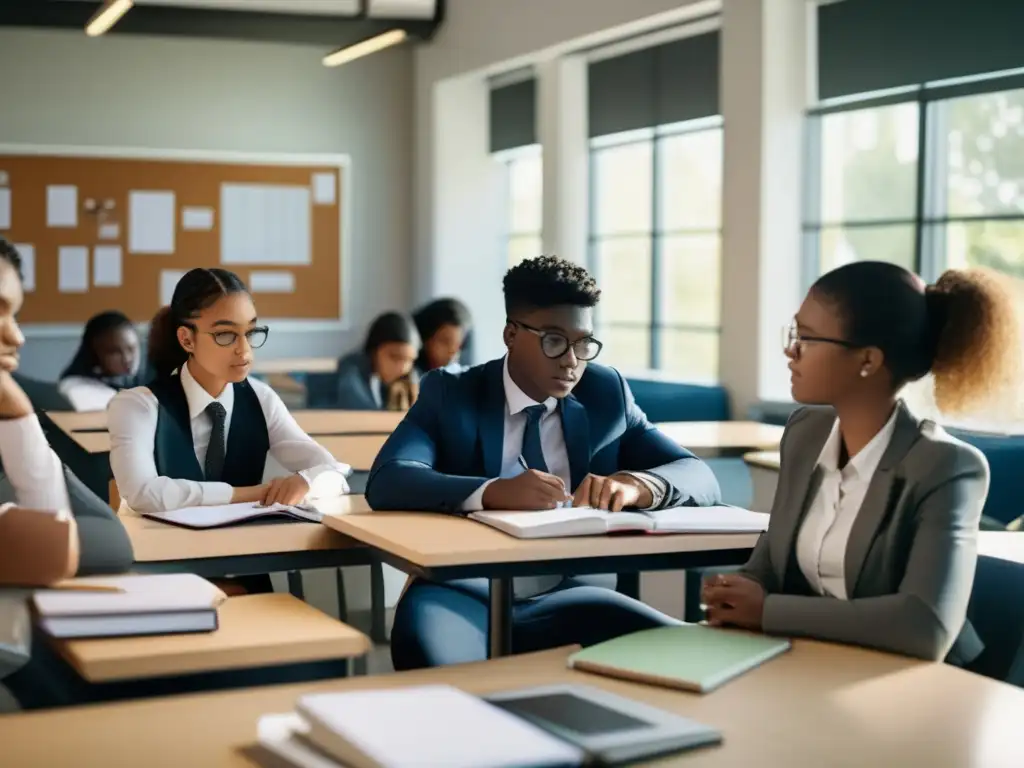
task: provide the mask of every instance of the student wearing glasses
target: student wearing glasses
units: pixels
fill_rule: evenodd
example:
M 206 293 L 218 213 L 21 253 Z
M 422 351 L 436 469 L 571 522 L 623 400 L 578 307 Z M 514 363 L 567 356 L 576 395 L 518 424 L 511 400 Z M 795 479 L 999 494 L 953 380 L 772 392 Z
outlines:
M 276 393 L 264 383 L 249 378 L 254 352 L 266 342 L 269 328 L 260 324 L 253 301 L 240 277 L 224 269 L 192 269 L 178 281 L 171 303 L 152 322 L 150 359 L 156 377 L 150 385 L 122 391 L 112 399 L 108 411 L 112 470 L 122 498 L 136 512 L 154 512 L 193 506 L 248 502 L 296 504 L 308 498 L 322 498 L 347 492 L 347 468 L 300 428 Z M 268 453 L 293 474 L 264 483 L 264 469 Z
M 785 336 L 794 400 L 807 406 L 792 413 L 782 440 L 780 474 L 768 530 L 739 574 L 716 575 L 703 587 L 709 622 L 774 634 L 854 644 L 925 659 L 968 664 L 982 651 L 981 642 L 965 618 L 977 560 L 977 533 L 989 483 L 988 463 L 978 450 L 953 437 L 934 422 L 916 418 L 899 397 L 904 385 L 931 373 L 937 406 L 946 413 L 964 413 L 1017 382 L 1020 343 L 1013 299 L 994 274 L 949 270 L 932 286 L 901 267 L 881 262 L 855 262 L 826 274 L 812 287 Z
M 481 509 L 544 510 L 568 502 L 614 510 L 719 503 L 720 491 L 712 471 L 702 462 L 655 429 L 635 403 L 624 378 L 614 369 L 592 363 L 602 348 L 593 335 L 593 310 L 601 294 L 592 277 L 580 267 L 552 256 L 523 261 L 504 276 L 506 357 L 460 372 L 437 370 L 423 378 L 419 399 L 380 451 L 369 476 L 366 499 L 374 509 L 439 511 L 460 516 Z M 603 585 L 608 578 L 555 577 L 515 579 L 513 650 L 523 652 L 572 643 L 590 644 L 639 629 L 674 623 L 672 619 Z M 417 579 L 404 593 L 397 608 L 391 640 L 393 663 L 398 670 L 480 660 L 486 657 L 488 586 L 486 579 L 465 579 L 440 584 Z

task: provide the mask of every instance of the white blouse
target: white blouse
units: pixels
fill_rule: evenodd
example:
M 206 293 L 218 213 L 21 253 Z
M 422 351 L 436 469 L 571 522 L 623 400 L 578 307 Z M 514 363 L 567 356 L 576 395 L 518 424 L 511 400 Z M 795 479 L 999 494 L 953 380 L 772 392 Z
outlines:
M 23 507 L 50 510 L 71 510 L 62 463 L 50 447 L 42 430 L 37 415 L 33 413 L 18 419 L 0 420 L 0 459 L 3 469 L 13 488 L 18 505 Z
M 110 464 L 120 494 L 131 509 L 138 512 L 164 511 L 193 506 L 230 504 L 233 486 L 222 482 L 201 482 L 159 476 L 155 463 L 154 446 L 158 415 L 158 400 L 147 387 L 138 387 L 120 392 L 112 399 L 108 408 L 108 427 L 111 443 Z M 277 394 L 268 385 L 250 378 L 249 382 L 259 399 L 267 427 L 271 454 L 287 471 L 300 473 L 311 486 L 307 498 L 324 498 L 348 492 L 347 475 L 351 468 L 336 461 L 330 453 L 301 429 Z M 228 384 L 216 399 L 203 389 L 192 376 L 186 363 L 181 370 L 181 382 L 188 403 L 195 454 L 200 466 L 204 466 L 213 424 L 205 409 L 216 400 L 225 408 L 228 435 L 233 411 L 234 387 Z
M 80 376 L 70 376 L 61 380 L 58 384 L 58 390 L 71 404 L 76 412 L 105 410 L 113 397 L 117 394 L 117 390 L 96 379 Z
M 797 538 L 796 553 L 799 567 L 813 590 L 820 595 L 847 599 L 845 576 L 845 556 L 849 537 L 874 474 L 888 446 L 895 428 L 896 410 L 889 420 L 870 442 L 840 469 L 838 465 L 842 444 L 842 438 L 837 419 L 816 463 L 822 472 L 821 483 L 805 517 Z

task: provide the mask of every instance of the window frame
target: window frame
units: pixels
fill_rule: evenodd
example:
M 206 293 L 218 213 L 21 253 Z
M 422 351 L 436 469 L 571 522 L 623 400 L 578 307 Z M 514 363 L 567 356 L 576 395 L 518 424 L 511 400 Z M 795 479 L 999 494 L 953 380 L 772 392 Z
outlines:
M 601 242 L 628 238 L 649 240 L 651 265 L 650 303 L 651 311 L 648 322 L 604 322 L 598 305 L 597 327 L 601 328 L 648 331 L 649 335 L 647 355 L 648 368 L 659 370 L 665 368 L 662 356 L 662 333 L 667 332 L 709 333 L 721 339 L 721 317 L 716 324 L 667 322 L 662 297 L 661 282 L 664 275 L 664 239 L 674 237 L 715 236 L 719 242 L 719 266 L 721 262 L 722 221 L 720 216 L 717 227 L 688 227 L 665 229 L 662 222 L 662 161 L 665 141 L 680 136 L 723 130 L 723 118 L 719 115 L 591 138 L 588 145 L 589 174 L 587 260 L 590 272 L 601 283 L 599 249 Z M 651 205 L 648 228 L 634 231 L 609 233 L 600 233 L 597 213 L 598 157 L 602 151 L 642 143 L 651 143 Z M 719 377 L 716 372 L 713 383 L 717 383 Z M 697 382 L 701 377 L 691 377 Z
M 524 160 L 537 158 L 543 165 L 542 146 L 538 143 L 495 152 L 491 156 L 492 160 L 500 166 L 501 180 L 501 194 L 502 226 L 499 236 L 500 248 L 503 258 L 503 270 L 513 266 L 510 259 L 511 247 L 513 241 L 531 239 L 542 241 L 543 237 L 543 169 L 539 188 L 541 204 L 540 216 L 537 231 L 515 230 L 512 225 L 512 188 L 512 174 L 514 165 Z M 539 251 L 536 256 L 542 255 Z

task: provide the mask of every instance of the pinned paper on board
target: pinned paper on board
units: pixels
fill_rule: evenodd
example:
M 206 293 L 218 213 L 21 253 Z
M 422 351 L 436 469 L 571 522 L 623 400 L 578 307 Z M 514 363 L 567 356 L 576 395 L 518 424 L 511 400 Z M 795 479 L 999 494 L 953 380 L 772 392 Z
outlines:
M 176 222 L 175 193 L 171 191 L 131 191 L 129 195 L 129 252 L 136 254 L 155 254 L 164 255 L 173 254 L 175 249 L 175 226 Z
M 186 273 L 184 270 L 162 270 L 160 274 L 160 302 L 161 306 L 166 306 L 170 304 L 177 284 Z
M 78 191 L 76 186 L 68 185 L 49 185 L 47 189 L 47 226 L 53 228 L 76 228 L 78 224 Z
M 289 271 L 252 271 L 249 277 L 249 289 L 254 293 L 295 293 L 295 283 L 294 274 Z
M 313 174 L 313 200 L 315 204 L 326 205 L 330 205 L 335 203 L 337 199 L 337 174 L 333 172 L 318 172 Z
M 115 222 L 109 223 L 100 224 L 98 230 L 98 237 L 102 240 L 117 240 L 120 236 L 120 227 L 118 223 Z
M 63 246 L 58 249 L 58 290 L 62 293 L 83 293 L 88 290 L 89 282 L 88 257 L 88 248 L 83 246 Z
M 122 285 L 122 250 L 120 246 L 96 246 L 93 251 L 93 285 L 99 287 L 117 287 Z
M 20 256 L 22 268 L 22 287 L 24 292 L 34 292 L 36 287 L 35 248 L 33 244 L 13 244 Z
M 214 212 L 212 208 L 206 207 L 184 207 L 182 210 L 182 228 L 186 230 L 207 231 L 212 230 L 214 222 Z
M 282 185 L 236 184 L 221 184 L 220 226 L 221 262 L 227 264 L 307 265 L 311 263 L 311 209 L 309 188 Z
M 8 188 L 0 188 L 0 230 L 9 230 L 11 227 L 11 190 Z

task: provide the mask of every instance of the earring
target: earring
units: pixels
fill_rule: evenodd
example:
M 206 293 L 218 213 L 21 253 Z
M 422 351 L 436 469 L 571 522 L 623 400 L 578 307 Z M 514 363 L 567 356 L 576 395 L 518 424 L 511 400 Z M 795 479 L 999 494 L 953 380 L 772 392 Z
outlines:
M 866 368 L 862 368 L 860 371 L 860 375 L 862 378 L 866 378 L 869 374 L 869 372 Z

